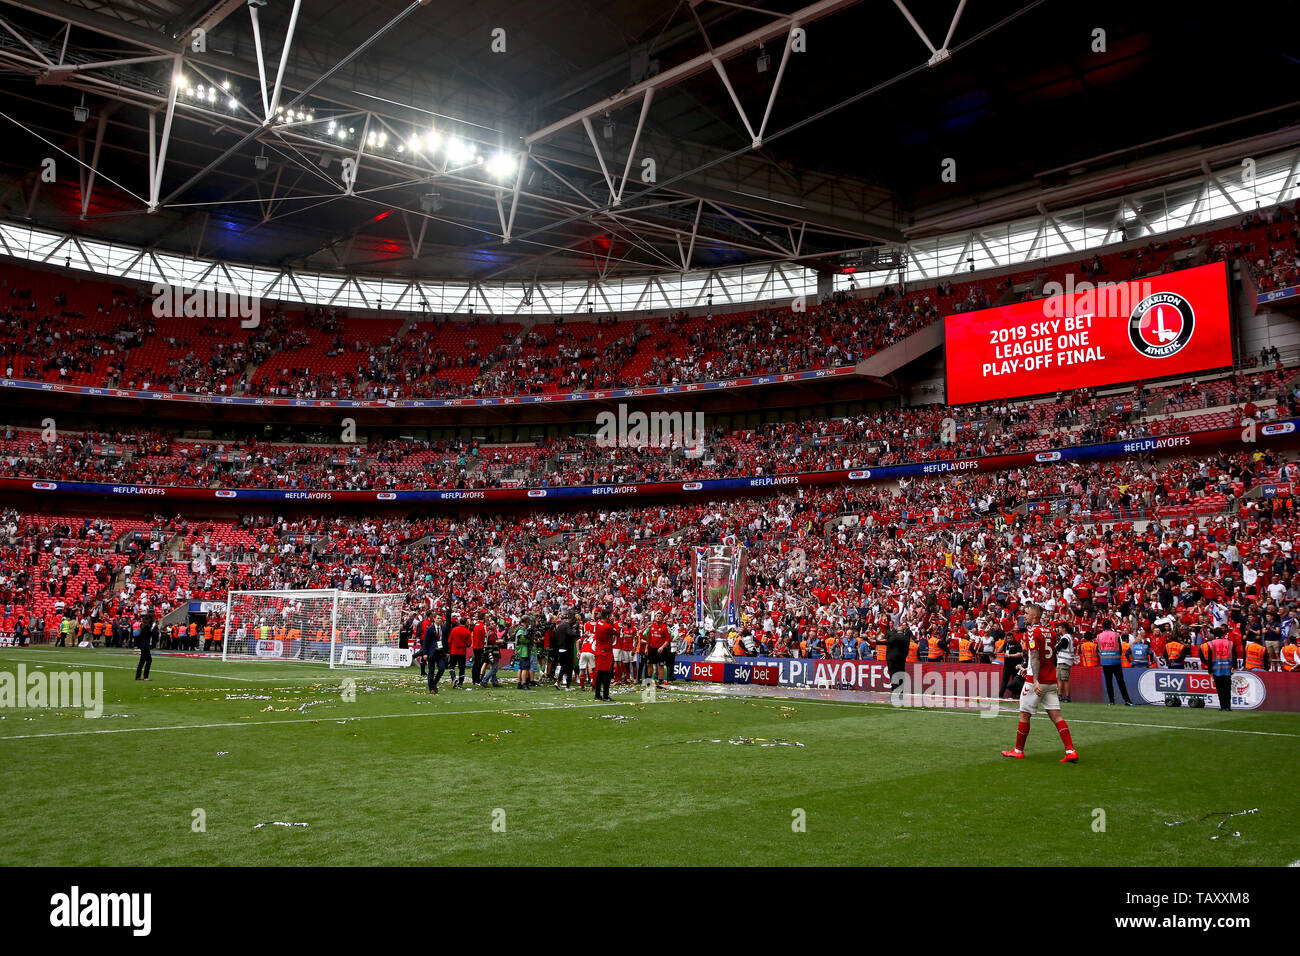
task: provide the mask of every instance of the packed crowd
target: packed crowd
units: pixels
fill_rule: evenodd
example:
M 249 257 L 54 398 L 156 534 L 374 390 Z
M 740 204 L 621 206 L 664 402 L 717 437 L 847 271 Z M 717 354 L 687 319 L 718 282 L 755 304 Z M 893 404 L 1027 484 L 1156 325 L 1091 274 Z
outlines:
M 202 487 L 344 490 L 421 490 L 443 488 L 542 487 L 686 480 L 878 467 L 908 461 L 950 460 L 1240 425 L 1247 420 L 1264 422 L 1300 414 L 1300 393 L 1292 383 L 1290 371 L 1277 364 L 1260 371 L 1235 373 L 1221 379 L 1160 387 L 1137 386 L 1129 392 L 1100 396 L 1094 391 L 1077 391 L 1036 402 L 959 406 L 934 405 L 897 408 L 852 418 L 768 424 L 755 429 L 706 430 L 700 455 L 681 447 L 597 447 L 591 436 L 580 435 L 498 447 L 467 440 L 385 440 L 362 445 L 306 445 L 188 440 L 160 433 L 55 433 L 7 428 L 0 434 L 0 477 Z M 1220 408 L 1215 414 L 1198 418 L 1187 415 L 1203 408 Z
M 512 629 L 525 615 L 609 606 L 620 622 L 639 627 L 657 610 L 672 627 L 679 652 L 701 649 L 711 640 L 693 628 L 692 546 L 713 543 L 743 544 L 750 549 L 744 619 L 733 639 L 744 651 L 810 657 L 867 656 L 890 625 L 904 622 L 926 641 L 933 636 L 959 654 L 961 636 L 989 634 L 1018 603 L 1042 602 L 1079 634 L 1088 634 L 1100 614 L 1121 615 L 1141 634 L 1168 626 L 1192 647 L 1220 620 L 1246 634 L 1253 626 L 1290 641 L 1300 598 L 1300 571 L 1294 561 L 1300 526 L 1289 492 L 1266 498 L 1248 494 L 1260 482 L 1300 482 L 1300 463 L 1266 448 L 1257 451 L 921 478 L 902 486 L 834 487 L 722 502 L 573 512 L 407 518 L 249 518 L 233 523 L 163 519 L 70 519 L 8 512 L 0 516 L 0 634 L 7 640 L 95 640 L 122 618 L 161 617 L 185 601 L 223 600 L 228 589 L 319 588 L 407 593 L 410 615 L 440 614 L 447 600 L 466 612 L 487 611 L 500 628 Z

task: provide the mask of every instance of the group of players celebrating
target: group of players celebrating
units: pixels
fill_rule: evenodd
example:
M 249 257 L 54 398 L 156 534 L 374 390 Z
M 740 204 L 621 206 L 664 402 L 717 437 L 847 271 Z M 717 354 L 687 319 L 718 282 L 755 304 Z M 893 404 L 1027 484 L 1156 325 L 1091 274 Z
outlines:
M 421 674 L 428 677 L 429 693 L 437 694 L 440 677 L 450 669 L 452 687 L 465 687 L 465 668 L 469 668 L 471 685 L 498 687 L 497 672 L 504 646 L 512 645 L 518 690 L 532 689 L 540 679 L 566 691 L 591 685 L 596 699 L 609 700 L 611 685 L 653 682 L 661 686 L 672 682 L 674 665 L 673 636 L 661 610 L 652 611 L 646 623 L 616 616 L 609 604 L 601 604 L 584 614 L 576 607 L 562 614 L 529 614 L 511 628 L 499 625 L 485 610 L 464 617 L 449 608 L 441 628 L 429 613 L 415 619 L 408 624 Z

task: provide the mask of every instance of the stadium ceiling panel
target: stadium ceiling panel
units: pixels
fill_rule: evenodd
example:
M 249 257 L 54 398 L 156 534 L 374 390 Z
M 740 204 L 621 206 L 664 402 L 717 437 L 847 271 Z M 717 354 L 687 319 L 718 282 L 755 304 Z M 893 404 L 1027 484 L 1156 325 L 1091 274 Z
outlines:
M 1112 0 L 1072 13 L 1040 0 L 772 0 L 768 2 L 626 0 L 614 5 L 572 0 L 543 4 L 487 0 L 449 10 L 421 0 L 346 3 L 341 0 L 0 0 L 1 121 L 10 147 L 0 162 L 4 217 L 33 226 L 184 255 L 297 269 L 464 281 L 603 280 L 793 260 L 819 272 L 835 272 L 867 248 L 893 249 L 960 229 L 979 229 L 1029 214 L 1193 174 L 1186 145 L 1229 147 L 1267 134 L 1271 152 L 1297 143 L 1295 108 L 1286 96 L 1295 62 L 1261 47 L 1249 116 L 1231 122 L 1176 99 L 1135 116 L 1134 104 L 1153 101 L 1152 79 L 1212 56 L 1223 33 L 1246 28 L 1166 3 L 1145 4 L 1139 14 Z M 1127 26 L 1094 51 L 1093 29 L 1122 8 Z M 1110 116 L 1102 122 L 1050 124 L 1074 116 Z M 940 176 L 947 160 L 955 161 L 955 182 Z

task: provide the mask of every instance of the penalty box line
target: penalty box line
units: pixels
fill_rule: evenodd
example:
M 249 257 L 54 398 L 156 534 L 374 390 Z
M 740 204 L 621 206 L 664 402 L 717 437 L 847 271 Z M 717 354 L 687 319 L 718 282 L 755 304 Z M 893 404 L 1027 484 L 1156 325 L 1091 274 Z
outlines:
M 723 696 L 760 700 L 778 700 L 800 703 L 857 708 L 887 709 L 891 711 L 919 714 L 960 715 L 980 715 L 981 708 L 950 708 L 898 707 L 888 704 L 865 701 L 860 702 L 819 700 L 815 698 L 783 695 L 754 694 L 732 691 L 724 691 Z M 1062 716 L 1070 723 L 1109 726 L 1121 726 L 1138 728 L 1180 730 L 1232 734 L 1300 738 L 1300 734 L 1292 733 L 1178 725 L 1154 724 L 1067 717 L 1063 712 Z M 997 708 L 997 715 L 1018 715 L 1018 710 Z M 1034 718 L 1045 720 L 1049 718 L 1044 714 L 1035 714 Z
M 353 721 L 385 719 L 418 718 L 464 715 L 501 715 L 500 709 L 477 709 L 472 710 L 376 715 L 361 715 L 339 719 L 336 715 L 318 718 L 297 718 L 274 720 L 225 722 L 195 725 L 189 724 L 170 726 L 134 728 L 130 727 L 1 736 L 0 741 L 76 736 L 164 731 L 212 729 L 259 726 L 274 726 L 331 721 L 342 723 Z M 581 709 L 630 705 L 635 701 L 601 702 L 567 704 L 539 702 L 529 708 L 541 708 L 538 713 L 558 712 L 567 709 Z M 695 703 L 686 699 L 685 701 L 664 701 L 659 703 Z

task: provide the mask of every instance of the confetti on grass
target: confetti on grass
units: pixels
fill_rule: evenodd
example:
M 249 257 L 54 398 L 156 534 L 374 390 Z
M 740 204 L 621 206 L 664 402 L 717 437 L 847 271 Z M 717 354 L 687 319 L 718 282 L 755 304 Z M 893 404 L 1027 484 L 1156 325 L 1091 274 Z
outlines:
M 287 822 L 276 821 L 272 822 L 255 824 L 253 828 L 258 829 L 268 826 L 277 826 L 290 828 L 297 827 L 306 828 L 310 825 L 305 822 Z
M 1195 822 L 1203 822 L 1216 817 L 1220 818 L 1216 829 L 1222 830 L 1226 822 L 1233 817 L 1258 813 L 1260 808 L 1254 808 L 1233 812 L 1213 811 L 1202 816 Z M 1180 826 L 1193 821 L 1165 821 L 1164 825 L 1171 827 Z M 1226 834 L 1218 834 L 1209 836 L 1211 841 L 1216 841 Z M 1229 835 L 1233 837 L 1241 837 L 1240 831 L 1230 831 Z
M 472 733 L 471 737 L 476 739 L 471 739 L 470 743 L 479 742 L 500 742 L 502 735 L 510 734 L 514 731 L 508 730 L 504 730 L 495 733 L 489 732 L 482 733 L 476 732 Z
M 781 738 L 752 738 L 743 736 L 729 739 L 708 738 L 646 745 L 645 750 L 654 747 L 687 744 L 708 743 L 721 744 L 725 743 L 735 746 L 786 747 L 793 747 L 802 748 L 806 746 L 801 742 L 791 741 Z

